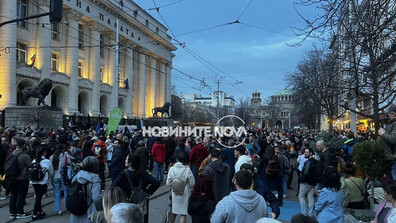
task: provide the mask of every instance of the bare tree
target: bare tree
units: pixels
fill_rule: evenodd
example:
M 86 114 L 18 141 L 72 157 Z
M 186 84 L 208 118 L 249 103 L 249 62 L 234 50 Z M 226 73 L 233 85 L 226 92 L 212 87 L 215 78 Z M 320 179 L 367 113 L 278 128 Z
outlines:
M 243 120 L 244 120 L 245 123 L 249 123 L 250 121 L 250 109 L 251 111 L 250 104 L 250 100 L 247 96 L 246 98 L 239 98 L 239 102 L 236 108 L 235 114 Z
M 396 16 L 396 2 L 392 0 L 301 0 L 296 3 L 301 6 L 305 6 L 316 7 L 321 12 L 313 19 L 309 19 L 300 14 L 306 23 L 306 27 L 294 29 L 297 35 L 303 36 L 304 40 L 309 37 L 319 38 L 323 40 L 332 40 L 331 45 L 337 60 L 337 70 L 335 73 L 338 79 L 343 80 L 342 89 L 342 95 L 347 95 L 348 99 L 353 99 L 357 101 L 363 96 L 371 101 L 371 106 L 365 109 L 371 112 L 363 112 L 356 109 L 348 103 L 340 103 L 339 105 L 345 109 L 356 113 L 374 120 L 376 131 L 379 127 L 379 115 L 396 100 L 396 93 L 395 82 L 396 72 L 394 67 L 395 63 L 396 43 L 396 29 L 394 29 Z

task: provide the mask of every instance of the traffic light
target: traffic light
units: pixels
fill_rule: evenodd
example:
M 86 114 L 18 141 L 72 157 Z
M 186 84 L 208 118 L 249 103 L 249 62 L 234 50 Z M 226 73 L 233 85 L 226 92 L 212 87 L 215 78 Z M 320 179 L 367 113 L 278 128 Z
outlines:
M 50 18 L 50 23 L 52 24 L 56 24 L 61 22 L 62 18 L 62 12 L 63 4 L 63 0 L 51 0 L 50 3 L 50 13 L 51 11 Z

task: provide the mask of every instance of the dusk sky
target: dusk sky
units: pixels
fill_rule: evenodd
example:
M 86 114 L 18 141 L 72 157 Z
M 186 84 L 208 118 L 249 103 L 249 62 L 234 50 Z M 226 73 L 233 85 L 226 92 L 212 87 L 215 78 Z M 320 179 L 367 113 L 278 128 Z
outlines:
M 251 97 L 251 93 L 257 90 L 262 93 L 262 100 L 288 86 L 285 78 L 287 73 L 292 72 L 306 50 L 312 49 L 313 44 L 323 47 L 318 40 L 310 39 L 304 42 L 302 46 L 294 47 L 286 45 L 298 42 L 301 38 L 293 34 L 292 27 L 304 27 L 304 22 L 298 15 L 293 6 L 293 1 L 285 0 L 162 0 L 155 0 L 155 4 L 159 7 L 168 4 L 175 3 L 160 9 L 160 13 L 166 21 L 166 25 L 157 12 L 149 9 L 155 7 L 152 0 L 136 0 L 135 2 L 166 26 L 173 32 L 179 42 L 184 43 L 187 49 L 183 49 L 173 41 L 178 48 L 174 53 L 173 67 L 195 77 L 202 79 L 214 89 L 218 89 L 215 83 L 215 75 L 224 77 L 221 81 L 220 89 L 234 96 L 238 103 L 240 97 Z M 209 87 L 202 88 L 197 80 L 191 80 L 186 76 L 172 69 L 172 85 L 175 85 L 178 93 L 196 93 L 206 96 L 213 91 Z M 215 28 L 188 34 L 186 33 L 236 21 L 239 17 L 241 23 L 222 26 Z M 299 6 L 299 12 L 310 17 L 314 15 L 315 11 Z M 242 13 L 249 3 L 251 2 L 246 11 Z M 207 66 L 199 62 L 200 58 Z M 169 35 L 173 37 L 172 33 L 168 31 Z M 235 85 L 237 81 L 243 82 Z

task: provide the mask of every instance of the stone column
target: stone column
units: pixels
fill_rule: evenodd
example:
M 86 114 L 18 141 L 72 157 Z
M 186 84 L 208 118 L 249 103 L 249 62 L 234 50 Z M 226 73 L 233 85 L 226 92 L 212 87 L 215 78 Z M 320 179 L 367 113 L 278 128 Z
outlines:
M 166 73 L 164 60 L 160 62 L 159 71 L 160 69 L 159 76 L 159 89 L 158 106 L 163 106 L 165 102 L 165 98 L 166 94 L 165 90 L 166 80 Z
M 79 56 L 78 41 L 78 27 L 79 21 L 82 17 L 82 14 L 70 9 L 64 11 L 64 16 L 68 22 L 67 31 L 67 36 L 65 36 L 66 40 L 68 46 L 77 46 L 73 47 L 67 48 L 66 53 L 66 74 L 70 77 L 68 105 L 67 109 L 67 113 L 70 114 L 78 113 L 78 90 L 79 92 L 78 83 L 79 82 L 78 75 L 78 60 Z M 74 36 L 76 38 L 70 38 Z
M 37 57 L 37 68 L 42 71 L 41 72 L 41 81 L 45 78 L 50 78 L 51 72 L 51 48 L 49 47 L 45 47 L 47 48 L 38 48 Z M 51 27 L 49 19 L 49 16 L 46 16 L 38 18 L 38 22 L 41 24 L 37 27 L 38 35 L 37 46 L 47 46 L 51 46 Z M 40 0 L 39 3 L 40 8 L 47 12 L 49 11 L 49 0 Z M 50 102 L 50 97 L 49 100 Z
M 7 107 L 16 105 L 16 49 L 17 23 L 12 23 L 0 27 L 0 43 L 1 47 L 11 47 L 6 49 L 8 51 L 1 51 L 0 62 L 1 69 L 0 70 L 0 96 L 1 94 L 0 103 L 0 109 Z M 0 23 L 11 19 L 16 18 L 16 0 L 1 0 L 0 5 Z
M 157 60 L 154 58 L 150 57 L 149 62 L 149 76 L 147 80 L 146 78 L 147 88 L 149 89 L 146 89 L 147 94 L 146 97 L 146 115 L 147 117 L 151 117 L 152 116 L 152 112 L 151 112 L 154 107 L 156 107 L 156 97 L 157 77 L 157 69 L 156 71 L 157 64 Z
M 89 55 L 89 66 L 90 78 L 93 82 L 91 108 L 90 112 L 92 116 L 99 116 L 100 112 L 100 64 L 101 66 L 100 47 L 91 47 Z M 89 41 L 91 45 L 99 45 L 100 43 L 98 42 L 100 38 L 100 32 L 102 32 L 104 28 L 103 26 L 95 22 L 88 23 L 90 30 L 90 39 Z
M 133 116 L 133 101 L 134 97 L 133 86 L 134 70 L 133 69 L 133 58 L 134 60 L 133 50 L 129 48 L 126 48 L 125 65 L 125 71 L 124 71 L 128 80 L 129 89 L 127 89 L 128 92 L 126 101 L 125 106 L 125 113 L 128 118 L 132 118 Z M 131 44 L 131 42 L 128 42 L 128 44 Z
M 171 64 L 167 64 L 165 68 L 166 74 L 165 81 L 166 79 L 165 86 L 165 91 L 166 93 L 165 98 L 165 102 L 170 102 L 171 100 Z
M 133 83 L 133 112 L 135 117 L 139 116 L 138 115 L 138 88 L 139 90 L 138 83 L 138 65 L 139 65 L 138 61 L 139 57 L 139 53 L 135 51 L 133 51 L 133 63 L 134 71 L 135 75 L 134 75 L 132 83 Z
M 138 72 L 137 79 L 138 77 L 137 84 L 138 84 L 137 89 L 137 113 L 138 111 L 137 116 L 140 117 L 146 117 L 145 110 L 146 102 L 145 104 L 146 92 L 146 55 L 142 53 L 138 53 Z
M 109 77 L 109 85 L 113 86 L 112 87 L 111 95 L 110 100 L 110 104 L 109 102 L 110 107 L 108 111 L 111 112 L 111 110 L 115 107 L 116 101 L 117 100 L 118 102 L 118 95 L 116 98 L 115 93 L 116 93 L 115 89 L 115 85 L 118 84 L 116 77 L 115 69 L 118 64 L 116 64 L 115 57 L 116 55 L 115 48 L 116 47 L 111 47 L 109 50 L 109 59 L 108 57 L 109 65 L 108 69 Z M 115 37 L 112 32 L 110 35 L 110 44 L 113 46 L 115 46 L 116 43 L 115 38 Z

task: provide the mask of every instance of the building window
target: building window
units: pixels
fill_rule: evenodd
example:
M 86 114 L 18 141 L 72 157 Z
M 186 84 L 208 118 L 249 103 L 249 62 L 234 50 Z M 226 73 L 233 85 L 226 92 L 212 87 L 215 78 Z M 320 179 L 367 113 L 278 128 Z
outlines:
M 78 28 L 78 48 L 82 50 L 84 46 L 83 44 L 84 40 L 84 38 L 83 25 L 79 23 Z
M 27 0 L 17 0 L 17 18 L 22 18 L 27 17 L 28 10 L 27 7 Z M 22 27 L 27 27 L 27 22 L 25 21 L 20 21 L 16 23 Z
M 100 34 L 100 55 L 103 59 L 104 55 L 104 35 L 102 34 Z
M 59 24 L 53 24 L 51 25 L 52 33 L 52 39 L 55 40 L 59 40 Z
M 157 26 L 156 28 L 156 32 L 158 35 L 159 31 L 159 28 Z
M 17 64 L 18 63 L 26 63 L 27 47 L 27 45 L 19 42 L 17 42 L 16 55 Z
M 150 26 L 149 25 L 149 20 L 147 18 L 145 22 L 146 27 Z
M 138 11 L 136 9 L 133 13 L 133 17 L 134 15 L 135 19 L 138 15 Z
M 59 58 L 59 54 L 55 53 L 52 53 L 51 56 L 51 71 L 58 71 L 58 64 Z
M 100 67 L 100 82 L 103 83 L 104 82 L 104 78 L 103 67 Z
M 83 68 L 84 62 L 83 60 L 79 60 L 78 65 L 78 77 L 82 78 L 84 77 L 84 73 Z

